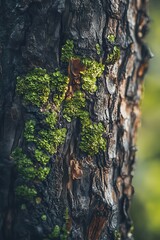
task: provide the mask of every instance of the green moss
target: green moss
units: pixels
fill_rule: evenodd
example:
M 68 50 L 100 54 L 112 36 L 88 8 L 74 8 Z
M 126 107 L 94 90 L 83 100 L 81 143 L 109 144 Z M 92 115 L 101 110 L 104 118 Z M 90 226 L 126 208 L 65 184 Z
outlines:
M 63 117 L 69 122 L 71 122 L 73 118 L 75 118 L 80 117 L 80 116 L 85 108 L 86 106 L 86 102 L 85 95 L 84 93 L 80 91 L 76 91 L 71 99 L 66 99 L 65 103 L 64 104 L 63 113 Z
M 35 204 L 40 204 L 42 200 L 40 197 L 36 197 L 35 202 L 37 203 Z
M 56 70 L 55 72 L 51 74 L 51 88 L 53 92 L 53 99 L 52 99 L 56 106 L 59 107 L 64 99 L 65 99 L 65 95 L 68 88 L 69 79 L 68 77 L 63 75 L 59 70 Z
M 28 181 L 29 185 L 32 185 L 31 180 L 36 179 L 41 181 L 45 180 L 51 170 L 47 165 L 50 159 L 50 156 L 56 153 L 60 145 L 64 143 L 66 135 L 66 128 L 59 128 L 60 125 L 59 120 L 63 120 L 64 119 L 69 122 L 76 118 L 80 119 L 81 135 L 80 149 L 84 152 L 90 155 L 96 154 L 101 150 L 105 151 L 106 141 L 103 137 L 103 134 L 105 130 L 102 123 L 93 123 L 90 118 L 85 97 L 86 93 L 93 94 L 97 89 L 96 80 L 103 74 L 104 68 L 103 64 L 91 59 L 80 59 L 85 67 L 85 70 L 80 72 L 82 83 L 79 90 L 75 90 L 71 98 L 66 98 L 66 93 L 68 89 L 69 78 L 61 73 L 59 69 L 57 69 L 52 73 L 47 73 L 46 69 L 38 68 L 33 70 L 25 76 L 17 78 L 17 83 L 16 90 L 19 95 L 21 95 L 26 106 L 32 105 L 37 107 L 38 114 L 40 117 L 35 120 L 29 120 L 25 122 L 24 137 L 27 143 L 34 142 L 33 146 L 36 149 L 31 153 L 29 158 L 21 149 L 17 150 L 17 156 L 14 156 L 16 163 L 18 172 Z M 75 57 L 74 52 L 74 46 L 73 41 L 67 40 L 62 49 L 62 56 L 61 61 L 68 62 Z M 26 186 L 20 186 L 18 192 L 25 196 L 30 192 L 34 195 L 33 188 L 29 188 Z M 62 226 L 60 238 L 65 240 L 68 235 L 67 230 Z M 118 56 L 118 50 L 114 47 L 113 52 L 114 56 Z M 100 54 L 100 45 L 96 45 L 97 54 Z M 62 110 L 63 119 L 61 117 L 61 112 Z M 66 222 L 68 217 L 66 212 Z
M 18 94 L 22 96 L 26 106 L 31 104 L 39 108 L 39 112 L 42 120 L 36 121 L 32 120 L 26 121 L 25 126 L 24 133 L 24 137 L 27 142 L 34 142 L 35 150 L 34 155 L 35 156 L 31 155 L 31 159 L 26 156 L 23 151 L 19 152 L 20 157 L 17 157 L 17 169 L 20 174 L 24 177 L 29 180 L 36 178 L 42 181 L 45 180 L 50 171 L 49 167 L 46 166 L 50 159 L 49 153 L 51 156 L 56 152 L 60 144 L 64 142 L 66 134 L 66 129 L 64 128 L 59 129 L 57 125 L 58 125 L 58 116 L 60 111 L 60 107 L 65 98 L 65 94 L 68 88 L 68 77 L 64 76 L 60 71 L 56 69 L 54 73 L 48 74 L 46 70 L 41 68 L 36 68 L 26 75 L 27 76 L 17 78 L 17 83 L 16 90 Z M 40 125 L 42 130 L 38 131 L 39 125 L 36 130 L 36 124 Z
M 106 64 L 114 64 L 118 59 L 119 61 L 120 55 L 120 48 L 116 46 L 114 46 L 112 52 L 108 54 L 106 61 Z
M 12 153 L 12 155 L 16 162 L 16 166 L 19 173 L 24 178 L 29 180 L 34 179 L 38 179 L 42 181 L 46 179 L 47 175 L 49 174 L 50 168 L 48 167 L 44 167 L 48 162 L 50 158 L 50 157 L 45 154 L 41 151 L 37 149 L 35 151 L 35 157 L 39 163 L 40 163 L 44 166 L 43 167 L 39 166 L 41 167 L 34 166 L 34 165 L 31 159 L 30 159 L 23 153 L 22 149 L 18 148 Z
M 36 122 L 34 120 L 30 120 L 26 122 L 25 125 L 24 135 L 25 139 L 29 142 L 34 142 L 35 140 L 35 128 Z
M 115 36 L 112 34 L 111 34 L 107 36 L 108 41 L 112 43 L 116 42 L 115 41 Z
M 104 131 L 105 133 L 105 129 L 102 124 L 103 123 L 92 123 L 91 120 L 87 119 L 85 119 L 84 123 L 82 122 L 81 140 L 80 144 L 80 148 L 82 151 L 87 153 L 92 156 L 93 155 L 97 154 L 100 150 L 105 151 L 106 147 L 106 141 L 103 137 Z
M 69 212 L 68 208 L 66 208 L 64 213 L 64 217 L 63 217 L 65 222 L 64 222 L 63 226 L 55 225 L 50 235 L 49 236 L 50 240 L 51 239 L 57 238 L 63 240 L 67 240 L 70 233 L 67 229 L 67 225 L 70 217 L 69 216 Z
M 105 132 L 105 128 L 103 127 L 102 123 L 94 123 L 90 120 L 89 113 L 87 110 L 85 95 L 80 91 L 76 91 L 78 92 L 75 92 L 72 98 L 67 101 L 63 111 L 63 116 L 68 122 L 72 121 L 73 118 L 79 118 L 81 123 L 81 136 L 80 149 L 84 152 L 90 154 L 88 155 L 93 155 L 97 154 L 100 150 L 105 151 L 106 147 L 106 140 L 107 139 L 103 138 L 103 133 Z
M 61 229 L 60 228 L 58 225 L 55 225 L 52 232 L 49 237 L 52 238 L 58 238 L 60 234 Z
M 46 123 L 49 127 L 51 129 L 55 129 L 55 125 L 57 124 L 58 113 L 55 111 L 51 112 L 48 112 L 44 115 L 46 115 L 45 121 L 44 119 L 44 123 Z
M 56 149 L 54 145 L 52 145 L 51 136 L 49 138 L 51 139 L 48 139 L 48 135 L 49 131 L 45 130 L 41 130 L 39 133 L 40 137 L 38 138 L 37 143 L 38 148 L 44 149 L 46 151 L 50 154 L 52 155 L 53 154 L 56 152 Z
M 67 240 L 70 233 L 67 229 L 67 225 L 70 217 L 69 216 L 69 210 L 70 209 L 66 208 L 64 214 L 64 216 L 65 224 L 62 226 L 61 231 L 60 239 L 63 240 Z
M 119 231 L 115 230 L 114 232 L 114 236 L 115 238 L 113 239 L 117 240 L 121 240 L 121 233 Z
M 67 230 L 65 225 L 64 228 L 63 226 L 61 232 L 63 233 L 60 235 L 60 239 L 63 240 L 67 240 L 69 235 L 68 231 Z
M 17 81 L 16 90 L 18 94 L 22 96 L 26 104 L 29 103 L 30 103 L 38 107 L 39 107 L 47 103 L 49 98 L 50 92 L 50 79 L 51 81 L 49 74 L 47 74 L 45 69 L 39 68 L 35 68 L 35 69 L 28 73 L 26 76 L 22 77 L 17 77 Z
M 102 74 L 104 70 L 104 65 L 102 63 L 98 63 L 97 61 L 89 59 L 83 59 L 82 62 L 85 66 L 86 68 L 87 69 L 81 72 L 82 80 L 82 89 L 89 93 L 94 93 L 97 89 L 96 80 L 97 82 L 97 77 L 100 77 Z
M 41 217 L 42 221 L 46 221 L 47 219 L 47 217 L 44 213 Z
M 69 209 L 67 207 L 65 210 L 64 217 L 65 221 L 68 221 L 69 219 Z
M 65 44 L 62 48 L 61 60 L 64 62 L 67 62 L 74 57 L 74 53 L 73 52 L 74 48 L 74 44 L 72 40 L 67 40 Z
M 82 124 L 85 125 L 90 124 L 91 120 L 90 119 L 89 112 L 86 110 L 79 112 L 81 113 L 79 117 L 81 121 Z
M 45 130 L 40 130 L 39 133 L 39 137 L 36 142 L 39 148 L 43 149 L 52 155 L 57 152 L 57 147 L 63 143 L 64 143 L 66 135 L 66 128 L 57 129 L 59 128 L 55 129 L 53 130 L 55 131 Z
M 35 157 L 38 162 L 43 165 L 45 165 L 49 162 L 50 158 L 50 157 L 41 150 L 40 149 L 36 149 L 35 152 Z
M 37 176 L 38 179 L 42 181 L 45 180 L 48 175 L 50 171 L 50 168 L 48 167 L 39 167 L 36 172 Z
M 96 47 L 96 51 L 99 56 L 101 53 L 101 48 L 99 44 L 97 42 Z
M 24 178 L 29 179 L 34 179 L 36 176 L 36 171 L 32 162 L 26 155 L 27 154 L 24 154 L 21 148 L 16 148 L 14 152 L 12 153 L 12 157 L 14 158 L 16 165 L 16 167 L 18 171 Z
M 50 96 L 51 94 L 54 95 L 53 101 L 57 106 L 61 104 L 61 103 L 64 99 L 65 95 L 65 93 L 67 90 L 68 81 L 68 77 L 65 76 L 57 70 L 53 73 L 52 74 L 48 74 L 45 69 L 40 68 L 36 68 L 33 70 L 25 76 L 23 77 L 18 77 L 17 80 L 16 90 L 18 94 L 22 96 L 25 102 L 25 104 L 29 104 L 29 103 L 38 107 L 42 107 L 44 105 L 49 104 Z
M 33 188 L 31 188 L 26 185 L 21 185 L 17 187 L 15 192 L 17 196 L 21 198 L 30 199 L 30 200 L 34 198 L 37 194 L 37 191 Z

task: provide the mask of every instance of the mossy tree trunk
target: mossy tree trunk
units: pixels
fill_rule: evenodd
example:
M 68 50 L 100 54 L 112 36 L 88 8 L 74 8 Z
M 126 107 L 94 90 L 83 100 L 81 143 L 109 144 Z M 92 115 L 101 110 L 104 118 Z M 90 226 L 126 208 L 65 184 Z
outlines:
M 132 223 L 128 213 L 131 197 L 133 193 L 132 179 L 136 148 L 136 133 L 140 116 L 139 106 L 142 89 L 142 81 L 150 55 L 142 40 L 147 30 L 146 0 L 84 0 L 30 0 L 20 1 L 2 0 L 0 4 L 0 75 L 1 79 L 0 126 L 0 240 L 6 240 L 83 239 L 94 240 L 133 239 L 132 232 Z M 23 101 L 32 91 L 31 82 L 25 85 L 25 75 L 35 68 L 47 69 L 47 73 L 41 73 L 46 79 L 48 86 L 55 85 L 54 80 L 59 78 L 57 74 L 62 74 L 60 78 L 67 82 L 63 89 L 57 88 L 63 96 L 59 108 L 55 102 L 55 89 L 44 99 L 38 100 L 45 90 L 39 88 L 41 81 L 33 89 L 37 94 L 34 100 Z M 43 121 L 46 111 L 53 114 L 48 127 Z M 16 90 L 18 76 L 24 76 L 21 80 L 24 89 Z M 70 46 L 74 44 L 73 56 L 67 56 L 73 46 L 63 47 L 68 39 Z M 21 186 L 26 186 L 33 192 L 27 193 L 24 188 L 16 190 Z M 15 157 L 15 151 L 18 147 L 20 164 Z M 33 155 L 38 148 L 39 158 Z M 97 66 L 96 71 L 92 69 L 92 64 Z M 51 73 L 54 73 L 53 80 L 51 85 Z M 92 70 L 95 74 L 92 80 Z M 100 74 L 96 73 L 100 67 Z M 88 79 L 92 81 L 88 86 Z M 50 101 L 53 94 L 54 100 Z M 65 129 L 62 135 L 61 129 Z M 51 122 L 56 119 L 56 123 Z

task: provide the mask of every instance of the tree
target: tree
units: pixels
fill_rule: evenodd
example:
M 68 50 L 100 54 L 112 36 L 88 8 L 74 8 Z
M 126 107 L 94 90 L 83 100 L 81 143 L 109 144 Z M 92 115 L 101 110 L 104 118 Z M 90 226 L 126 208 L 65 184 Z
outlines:
M 133 239 L 132 232 L 132 223 L 128 213 L 133 188 L 131 184 L 135 159 L 136 146 L 135 139 L 140 116 L 139 106 L 142 89 L 142 80 L 147 67 L 150 54 L 142 40 L 146 32 L 148 20 L 145 0 L 133 1 L 108 0 L 104 1 L 60 0 L 28 0 L 24 1 L 0 1 L 1 71 L 1 112 L 0 116 L 1 128 L 1 145 L 0 152 L 1 160 L 0 177 L 1 181 L 0 188 L 0 240 L 85 239 L 93 240 L 104 239 Z

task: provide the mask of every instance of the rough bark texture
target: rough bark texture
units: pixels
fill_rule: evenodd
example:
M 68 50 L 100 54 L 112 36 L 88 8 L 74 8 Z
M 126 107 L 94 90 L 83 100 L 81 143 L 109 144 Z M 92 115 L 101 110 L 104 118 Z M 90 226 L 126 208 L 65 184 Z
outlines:
M 131 197 L 133 193 L 132 181 L 133 167 L 135 160 L 136 145 L 135 140 L 140 116 L 139 107 L 142 89 L 142 81 L 150 55 L 142 40 L 146 32 L 148 19 L 146 12 L 146 0 L 36 0 L 0 0 L 0 75 L 1 80 L 0 121 L 0 240 L 29 240 L 54 239 L 48 237 L 55 225 L 62 227 L 65 223 L 64 214 L 66 207 L 69 211 L 67 222 L 68 239 L 75 239 L 80 240 L 84 239 L 93 240 L 133 239 L 131 232 L 132 223 L 128 214 Z M 17 200 L 14 193 L 17 181 L 21 181 L 15 170 L 14 163 L 10 155 L 14 147 L 24 145 L 23 138 L 24 121 L 31 115 L 36 118 L 36 112 L 23 107 L 19 98 L 15 95 L 16 77 L 25 74 L 35 67 L 42 67 L 50 71 L 63 66 L 60 59 L 62 45 L 69 39 L 74 41 L 76 54 L 89 57 L 101 61 L 94 46 L 98 43 L 103 50 L 101 58 L 104 63 L 111 46 L 107 38 L 111 34 L 116 37 L 115 43 L 120 49 L 120 58 L 112 64 L 106 66 L 104 73 L 97 81 L 98 90 L 87 101 L 92 118 L 96 122 L 102 122 L 106 128 L 107 148 L 105 153 L 100 153 L 90 157 L 80 151 L 77 145 L 80 133 L 77 129 L 78 120 L 74 120 L 67 125 L 67 136 L 64 144 L 50 162 L 51 170 L 46 180 L 35 184 L 39 196 L 42 200 L 40 205 L 32 201 L 26 203 L 27 207 L 24 211 L 22 207 L 23 201 Z M 77 163 L 81 173 L 77 180 L 73 175 L 77 173 L 76 167 L 72 169 L 71 163 Z M 40 217 L 44 214 L 46 215 L 46 221 Z

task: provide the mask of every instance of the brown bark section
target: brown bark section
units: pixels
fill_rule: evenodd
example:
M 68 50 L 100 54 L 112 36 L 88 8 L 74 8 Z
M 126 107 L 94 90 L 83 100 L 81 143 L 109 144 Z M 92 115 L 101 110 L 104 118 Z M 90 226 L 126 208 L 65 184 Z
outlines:
M 147 28 L 148 18 L 146 14 L 146 0 L 100 0 L 96 1 L 90 0 L 41 0 L 9 1 L 0 1 L 0 75 L 1 79 L 0 124 L 1 128 L 0 139 L 0 240 L 37 240 L 45 239 L 51 232 L 55 225 L 63 226 L 65 209 L 69 208 L 69 215 L 68 228 L 70 232 L 68 239 L 108 240 L 117 239 L 115 232 L 119 231 L 122 239 L 133 239 L 130 229 L 132 223 L 128 214 L 131 197 L 133 193 L 132 179 L 136 148 L 136 134 L 140 116 L 139 105 L 142 89 L 142 80 L 148 65 L 149 51 L 142 41 Z M 120 59 L 111 65 L 107 65 L 105 73 L 97 82 L 98 88 L 97 93 L 87 100 L 92 118 L 103 123 L 107 128 L 107 146 L 106 153 L 97 155 L 92 158 L 81 153 L 77 144 L 78 133 L 76 119 L 66 126 L 68 131 L 65 144 L 53 158 L 51 165 L 51 171 L 46 181 L 40 183 L 36 186 L 42 200 L 41 204 L 27 203 L 27 210 L 23 211 L 20 202 L 15 199 L 14 189 L 17 181 L 22 181 L 17 176 L 14 167 L 14 163 L 10 158 L 11 151 L 17 146 L 23 144 L 23 134 L 24 122 L 28 115 L 36 116 L 34 109 L 24 109 L 15 93 L 16 77 L 24 74 L 34 67 L 42 67 L 52 71 L 57 67 L 66 68 L 61 63 L 60 58 L 61 48 L 67 39 L 74 40 L 76 53 L 81 56 L 85 56 L 100 60 L 96 52 L 95 46 L 97 42 L 103 49 L 102 59 L 105 60 L 111 46 L 106 37 L 112 33 L 116 38 L 115 44 L 121 49 Z M 47 217 L 47 222 L 41 221 L 40 216 L 45 213 Z

